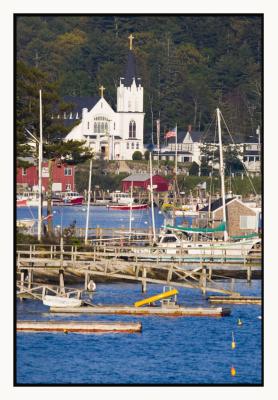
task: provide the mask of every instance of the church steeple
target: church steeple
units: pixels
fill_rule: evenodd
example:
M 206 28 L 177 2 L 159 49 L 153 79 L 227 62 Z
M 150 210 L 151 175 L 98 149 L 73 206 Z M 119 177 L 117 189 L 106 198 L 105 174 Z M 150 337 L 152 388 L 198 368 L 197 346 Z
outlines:
M 127 62 L 124 75 L 120 80 L 120 84 L 117 90 L 117 112 L 138 112 L 143 113 L 143 88 L 141 84 L 141 79 L 138 77 L 137 72 L 135 56 L 133 49 L 133 41 L 134 37 L 132 34 L 128 36 L 129 42 L 129 46 Z
M 129 42 L 129 49 L 127 62 L 125 72 L 123 83 L 125 87 L 130 87 L 132 84 L 134 79 L 135 81 L 136 86 L 139 86 L 140 82 L 140 78 L 137 77 L 137 72 L 135 56 L 133 50 L 133 41 L 134 37 L 132 34 L 128 36 Z

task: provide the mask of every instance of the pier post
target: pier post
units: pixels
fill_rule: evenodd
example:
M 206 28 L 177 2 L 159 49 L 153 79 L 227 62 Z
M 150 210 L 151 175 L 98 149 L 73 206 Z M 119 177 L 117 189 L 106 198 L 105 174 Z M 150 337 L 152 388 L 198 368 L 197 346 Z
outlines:
M 61 294 L 65 294 L 64 279 L 64 271 L 63 269 L 59 269 L 59 280 L 60 292 Z
M 32 281 L 32 270 L 30 269 L 28 269 L 28 289 L 31 289 Z
M 252 273 L 251 266 L 247 266 L 247 282 L 251 282 L 252 277 Z
M 86 270 L 85 275 L 84 290 L 86 291 L 88 288 L 88 284 L 90 279 L 88 278 L 90 278 L 89 271 L 88 273 Z
M 209 269 L 208 278 L 211 279 L 212 277 L 212 266 L 210 266 Z
M 143 279 L 142 282 L 142 293 L 146 293 L 147 289 L 147 286 L 146 279 Z M 146 268 L 143 268 L 142 277 L 145 278 L 146 278 L 147 272 Z
M 206 294 L 206 279 L 207 275 L 206 270 L 206 266 L 202 266 L 202 270 L 200 278 L 200 284 L 203 296 L 204 295 Z

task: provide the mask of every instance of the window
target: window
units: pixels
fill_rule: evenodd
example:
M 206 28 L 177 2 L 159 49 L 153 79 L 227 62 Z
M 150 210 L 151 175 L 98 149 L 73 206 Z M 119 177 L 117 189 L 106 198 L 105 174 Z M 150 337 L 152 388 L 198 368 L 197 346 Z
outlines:
M 90 129 L 90 122 L 87 122 L 87 129 Z
M 67 176 L 72 176 L 72 168 L 66 167 L 64 170 L 64 175 Z
M 136 145 L 136 149 L 139 149 L 139 142 L 137 142 Z
M 27 171 L 26 168 L 22 168 L 22 176 L 26 176 L 27 175 Z
M 248 157 L 246 156 L 244 156 L 243 159 L 244 162 L 247 162 L 248 161 Z
M 134 142 L 131 143 L 131 148 L 134 149 Z
M 98 116 L 94 118 L 94 133 L 105 133 L 109 132 L 109 119 L 106 117 L 102 116 Z
M 256 229 L 256 216 L 240 216 L 240 229 Z
M 129 138 L 136 138 L 136 124 L 134 120 L 132 120 L 131 122 L 130 120 L 129 127 Z
M 71 184 L 67 184 L 66 183 L 65 188 L 66 191 L 71 190 Z
M 126 148 L 129 149 L 129 143 L 127 142 Z

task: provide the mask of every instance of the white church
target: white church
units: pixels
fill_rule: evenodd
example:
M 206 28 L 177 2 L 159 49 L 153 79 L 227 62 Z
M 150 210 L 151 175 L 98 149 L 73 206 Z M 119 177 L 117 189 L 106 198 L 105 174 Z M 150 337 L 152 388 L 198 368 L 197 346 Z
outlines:
M 72 101 L 77 105 L 79 99 L 78 109 L 75 113 L 71 113 L 69 117 L 70 122 L 80 119 L 80 123 L 73 128 L 70 133 L 66 136 L 65 140 L 85 140 L 87 144 L 92 150 L 96 159 L 101 157 L 107 160 L 132 160 L 133 152 L 138 151 L 144 154 L 143 137 L 144 126 L 143 97 L 143 88 L 141 84 L 141 79 L 137 76 L 136 69 L 136 65 L 132 42 L 134 38 L 131 34 L 128 39 L 130 40 L 125 76 L 121 78 L 117 90 L 117 111 L 113 110 L 104 97 L 104 87 L 100 86 L 100 97 L 94 98 L 67 98 L 66 101 Z M 64 115 L 65 120 L 69 118 Z

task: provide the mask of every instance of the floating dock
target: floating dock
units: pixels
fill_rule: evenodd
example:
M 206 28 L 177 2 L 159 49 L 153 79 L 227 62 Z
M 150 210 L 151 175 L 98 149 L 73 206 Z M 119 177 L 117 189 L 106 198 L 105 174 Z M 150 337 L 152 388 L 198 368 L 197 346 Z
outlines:
M 17 331 L 32 332 L 57 332 L 68 333 L 72 332 L 83 333 L 109 333 L 113 332 L 124 333 L 134 333 L 142 331 L 142 324 L 139 322 L 131 323 L 133 322 L 114 322 L 82 321 L 17 321 Z
M 203 316 L 220 317 L 230 315 L 231 311 L 229 308 L 217 307 L 209 307 L 205 308 L 201 307 L 185 307 L 177 306 L 173 307 L 147 306 L 143 307 L 110 305 L 108 306 L 84 306 L 71 308 L 53 307 L 50 308 L 50 312 L 55 313 L 83 314 L 81 313 L 90 314 L 112 314 L 143 316 L 149 315 L 154 316 L 194 316 L 198 317 Z
M 209 296 L 208 299 L 210 303 L 214 303 L 231 304 L 254 304 L 261 305 L 261 297 L 247 296 Z

